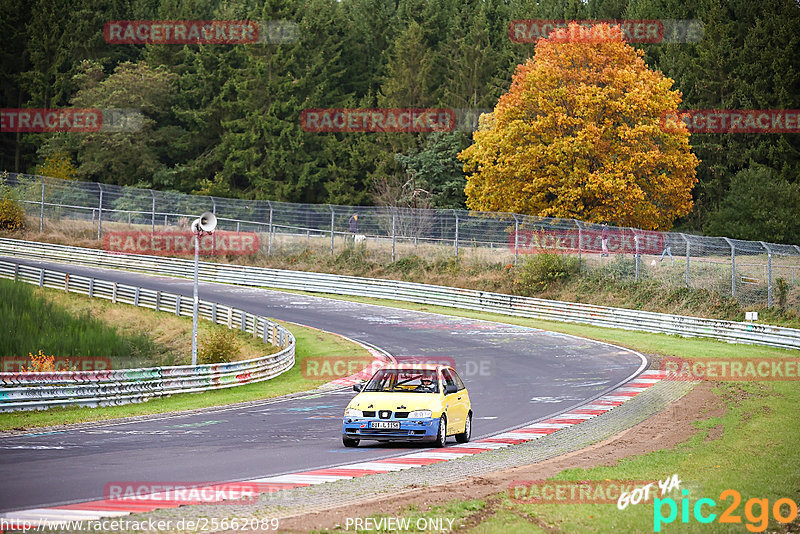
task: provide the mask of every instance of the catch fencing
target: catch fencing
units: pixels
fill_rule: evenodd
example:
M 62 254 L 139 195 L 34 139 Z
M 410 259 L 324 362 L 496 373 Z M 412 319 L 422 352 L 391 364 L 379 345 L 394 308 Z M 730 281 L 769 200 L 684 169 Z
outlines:
M 431 260 L 448 256 L 505 264 L 518 264 L 529 254 L 552 251 L 576 258 L 579 272 L 616 280 L 654 280 L 666 286 L 706 289 L 735 298 L 745 306 L 800 306 L 800 246 L 702 236 L 673 232 L 658 232 L 589 223 L 571 219 L 537 217 L 508 213 L 390 207 L 296 204 L 286 202 L 222 198 L 7 173 L 5 180 L 24 203 L 29 216 L 38 218 L 41 230 L 46 221 L 80 220 L 99 240 L 107 229 L 161 230 L 183 228 L 203 211 L 211 211 L 217 216 L 220 230 L 260 232 L 260 253 L 268 255 L 292 255 L 308 250 L 335 254 L 360 246 L 378 260 L 394 261 L 414 255 Z
M 266 343 L 281 348 L 278 352 L 256 358 L 228 363 L 85 371 L 23 372 L 0 372 L 0 412 L 49 408 L 59 406 L 87 406 L 92 407 L 140 402 L 177 393 L 200 392 L 228 388 L 271 379 L 290 369 L 295 362 L 295 340 L 291 332 L 280 325 L 263 317 L 216 303 L 199 300 L 199 317 L 249 333 Z M 0 277 L 65 291 L 175 314 L 179 316 L 193 316 L 193 299 L 176 294 L 133 286 L 0 260 Z
M 247 286 L 286 289 L 375 298 L 381 298 L 516 316 L 651 332 L 674 334 L 690 337 L 706 337 L 734 343 L 747 343 L 791 349 L 800 349 L 800 329 L 693 317 L 517 296 L 490 292 L 390 280 L 376 279 L 208 262 L 200 262 L 198 276 L 203 281 Z M 101 250 L 8 239 L 0 239 L 0 255 L 14 256 L 186 278 L 193 277 L 193 260 L 139 255 L 112 254 Z

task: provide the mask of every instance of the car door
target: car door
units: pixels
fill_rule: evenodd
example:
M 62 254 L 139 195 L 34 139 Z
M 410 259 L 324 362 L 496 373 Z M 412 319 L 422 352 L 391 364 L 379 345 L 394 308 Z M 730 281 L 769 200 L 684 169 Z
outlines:
M 468 416 L 471 410 L 471 401 L 468 394 L 466 387 L 461 379 L 455 370 L 451 369 L 450 371 L 457 385 L 460 394 L 457 398 L 458 401 L 462 403 L 463 407 L 462 408 L 464 416 L 464 422 Z
M 463 389 L 454 393 L 444 395 L 447 406 L 448 425 L 448 434 L 458 433 L 463 432 L 467 413 L 465 401 L 467 390 Z M 445 367 L 442 371 L 443 384 L 445 389 L 449 384 L 458 388 L 458 384 L 453 375 L 452 371 Z

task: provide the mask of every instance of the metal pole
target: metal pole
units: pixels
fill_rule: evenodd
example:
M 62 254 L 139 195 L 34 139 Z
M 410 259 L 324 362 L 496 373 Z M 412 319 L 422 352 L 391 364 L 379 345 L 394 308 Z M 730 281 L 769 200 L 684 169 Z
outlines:
M 271 201 L 267 201 L 269 208 L 269 223 L 268 246 L 268 250 L 266 254 L 271 255 L 272 242 L 273 224 L 273 209 Z
M 98 223 L 97 240 L 101 239 L 102 231 L 102 220 L 103 198 L 103 191 L 102 184 L 98 183 L 98 186 L 100 190 L 99 200 Z
M 683 233 L 679 233 L 684 241 L 685 241 L 686 245 L 686 270 L 685 277 L 686 287 L 689 288 L 690 286 L 690 242 Z
M 454 243 L 455 253 L 455 257 L 458 258 L 459 252 L 459 218 L 457 213 L 454 209 L 453 211 L 455 218 L 455 234 Z
M 155 195 L 153 190 L 150 190 L 152 198 L 151 224 L 151 235 L 154 234 L 155 228 L 155 208 L 156 202 Z
M 768 307 L 772 307 L 772 259 L 771 250 L 765 242 L 761 241 L 760 240 L 760 244 L 767 250 L 768 254 Z
M 634 234 L 635 250 L 635 281 L 639 281 L 639 237 L 635 230 L 631 228 L 632 233 Z
M 40 233 L 43 232 L 44 207 L 45 193 L 45 179 L 42 175 L 41 199 L 40 220 Z
M 727 242 L 731 249 L 731 296 L 735 298 L 736 286 L 735 279 L 736 275 L 735 270 L 735 245 L 731 242 L 729 238 L 725 237 L 723 239 Z
M 396 215 L 394 207 L 391 208 L 392 216 L 392 254 L 391 259 L 393 263 L 395 260 L 396 235 Z
M 193 319 L 192 342 L 192 364 L 193 366 L 197 365 L 197 338 L 198 316 L 199 299 L 198 296 L 198 281 L 199 259 L 199 239 L 198 232 L 194 232 L 194 239 L 195 248 L 194 261 L 193 286 Z
M 574 222 L 578 229 L 578 271 L 580 274 L 582 265 L 582 228 L 577 220 L 573 219 L 573 223 Z
M 512 214 L 515 221 L 515 226 L 514 249 L 514 265 L 516 266 L 518 262 L 518 249 L 519 243 L 518 245 L 519 229 L 519 222 L 518 218 L 516 214 Z
M 331 254 L 332 256 L 334 253 L 334 229 L 335 213 L 331 205 L 328 205 L 329 208 L 331 212 L 331 226 L 330 230 L 331 240 L 330 246 Z

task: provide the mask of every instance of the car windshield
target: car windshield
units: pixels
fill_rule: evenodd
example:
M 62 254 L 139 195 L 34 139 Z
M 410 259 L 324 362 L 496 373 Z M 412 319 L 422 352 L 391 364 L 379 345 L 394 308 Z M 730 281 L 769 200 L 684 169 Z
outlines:
M 401 369 L 381 369 L 371 378 L 362 391 L 383 392 L 405 392 L 438 393 L 439 389 L 436 370 L 432 369 L 409 370 Z

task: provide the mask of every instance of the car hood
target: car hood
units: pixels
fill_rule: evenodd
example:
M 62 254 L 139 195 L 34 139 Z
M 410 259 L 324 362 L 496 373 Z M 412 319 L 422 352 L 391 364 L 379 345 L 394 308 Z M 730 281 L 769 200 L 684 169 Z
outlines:
M 433 393 L 402 393 L 364 392 L 359 394 L 350 402 L 349 407 L 361 410 L 393 410 L 410 411 L 426 409 L 431 409 L 435 411 L 441 402 L 441 398 L 439 394 Z

